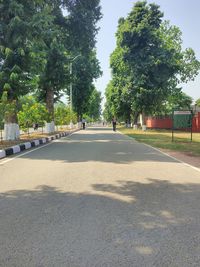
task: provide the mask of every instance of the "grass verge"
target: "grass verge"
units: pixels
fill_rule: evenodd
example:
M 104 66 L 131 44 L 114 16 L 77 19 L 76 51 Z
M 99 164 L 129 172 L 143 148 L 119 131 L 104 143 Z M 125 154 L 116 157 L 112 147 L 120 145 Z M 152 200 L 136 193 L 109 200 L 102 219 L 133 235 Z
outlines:
M 168 150 L 175 151 L 183 152 L 189 155 L 194 156 L 200 156 L 200 133 L 193 133 L 193 140 L 194 141 L 190 142 L 190 133 L 188 132 L 178 132 L 180 131 L 175 132 L 174 137 L 175 135 L 174 142 L 172 142 L 172 135 L 170 130 L 149 130 L 145 131 L 139 130 L 135 130 L 127 128 L 122 127 L 117 129 L 119 130 L 119 131 L 126 135 L 131 137 L 140 142 L 142 142 L 150 145 L 154 147 Z

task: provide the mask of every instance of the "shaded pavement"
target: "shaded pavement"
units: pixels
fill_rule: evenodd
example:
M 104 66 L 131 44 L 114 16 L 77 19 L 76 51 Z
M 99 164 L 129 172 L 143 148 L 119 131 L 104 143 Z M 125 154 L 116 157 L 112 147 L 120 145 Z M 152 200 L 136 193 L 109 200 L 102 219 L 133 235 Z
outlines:
M 0 266 L 43 266 L 92 267 L 171 266 L 200 266 L 200 173 L 162 154 L 155 150 L 118 133 L 113 133 L 109 128 L 92 128 L 74 134 L 70 137 L 57 140 L 53 144 L 34 151 L 12 161 L 0 165 Z

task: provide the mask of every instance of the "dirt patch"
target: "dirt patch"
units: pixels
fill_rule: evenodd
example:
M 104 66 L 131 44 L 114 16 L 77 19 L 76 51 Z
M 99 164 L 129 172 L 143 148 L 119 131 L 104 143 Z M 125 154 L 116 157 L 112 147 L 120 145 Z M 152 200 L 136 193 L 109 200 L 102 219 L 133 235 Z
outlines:
M 173 151 L 165 149 L 159 149 L 162 151 L 177 159 L 182 161 L 195 167 L 200 168 L 200 158 L 199 156 L 195 156 L 191 154 L 188 152 L 181 152 Z

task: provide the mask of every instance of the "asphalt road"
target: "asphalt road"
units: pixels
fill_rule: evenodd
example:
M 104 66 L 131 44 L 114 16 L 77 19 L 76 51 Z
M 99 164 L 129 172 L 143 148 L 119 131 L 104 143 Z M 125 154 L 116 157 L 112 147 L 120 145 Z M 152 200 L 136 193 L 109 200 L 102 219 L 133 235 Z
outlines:
M 25 153 L 19 156 L 0 161 L 0 266 L 7 267 L 117 267 L 149 267 L 153 266 L 166 267 L 183 267 L 200 266 L 200 172 L 173 159 L 147 146 L 136 142 L 118 133 L 114 133 L 108 128 L 93 128 L 78 132 L 69 137 L 57 140 L 50 144 Z

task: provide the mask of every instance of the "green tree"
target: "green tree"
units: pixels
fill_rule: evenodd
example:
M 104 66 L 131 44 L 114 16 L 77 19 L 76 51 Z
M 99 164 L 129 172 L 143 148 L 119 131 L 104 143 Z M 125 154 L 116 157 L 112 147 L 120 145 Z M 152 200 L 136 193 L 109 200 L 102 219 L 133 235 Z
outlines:
M 110 81 L 106 88 L 105 94 L 106 98 L 106 101 L 104 111 L 104 117 L 107 121 L 111 121 L 113 116 L 115 116 L 119 115 L 118 109 L 119 105 L 118 99 L 119 91 L 117 87 L 113 86 L 113 81 L 114 80 Z
M 48 116 L 47 111 L 44 105 L 36 102 L 35 101 L 31 102 L 31 101 L 25 104 L 22 104 L 22 108 L 17 114 L 20 127 L 25 131 L 29 130 L 27 129 L 31 127 L 32 127 L 34 123 L 38 123 L 41 127 L 41 124 L 43 127 L 46 120 L 47 114 Z
M 71 119 L 74 124 L 77 123 L 77 117 L 76 113 L 72 112 L 71 112 L 70 108 L 62 103 L 61 103 L 57 105 L 56 104 L 55 111 L 55 121 L 56 125 L 61 126 L 65 125 L 69 125 L 71 121 Z
M 190 111 L 192 104 L 193 100 L 192 97 L 181 91 L 181 88 L 174 90 L 174 92 L 169 96 L 167 100 L 160 105 L 160 107 L 151 115 L 171 115 L 173 109 L 189 109 Z
M 3 93 L 3 91 L 7 91 L 8 101 L 12 102 L 13 100 L 17 101 L 18 97 L 26 94 L 32 89 L 31 84 L 32 78 L 33 78 L 30 70 L 31 64 L 31 42 L 33 39 L 31 28 L 31 23 L 33 18 L 37 12 L 37 10 L 39 7 L 39 1 L 11 0 L 2 0 L 0 4 L 0 12 L 1 16 L 0 21 L 0 97 Z M 8 122 L 15 123 L 17 122 L 16 112 L 14 117 L 13 113 L 11 117 L 7 116 Z
M 171 107 L 171 110 L 175 108 L 182 109 L 191 109 L 192 101 L 193 103 L 193 98 L 185 93 L 181 91 L 179 91 L 171 95 L 170 96 L 168 99 L 168 106 Z
M 101 100 L 102 102 L 101 92 L 100 92 L 95 89 L 94 89 L 89 99 L 87 115 L 91 118 L 92 118 L 93 121 L 96 121 L 100 119 L 101 113 Z
M 62 94 L 62 90 L 65 88 L 67 77 L 69 77 L 67 66 L 67 56 L 68 52 L 65 47 L 66 35 L 67 37 L 66 28 L 66 19 L 61 11 L 63 6 L 62 1 L 53 0 L 53 1 L 48 2 L 46 9 L 44 9 L 42 14 L 45 14 L 48 19 L 48 23 L 41 24 L 43 20 L 40 15 L 39 33 L 38 37 L 41 51 L 38 54 L 38 40 L 35 44 L 36 55 L 35 60 L 40 62 L 38 72 L 39 77 L 38 88 L 38 95 L 40 100 L 45 102 L 49 115 L 47 120 L 50 122 L 54 120 L 54 103 L 59 99 Z
M 196 100 L 195 104 L 199 107 L 200 107 L 200 98 Z
M 99 0 L 71 1 L 55 0 L 47 3 L 50 11 L 47 12 L 50 18 L 42 29 L 41 38 L 43 40 L 41 56 L 35 59 L 43 63 L 39 75 L 40 79 L 39 84 L 39 97 L 45 102 L 50 115 L 49 120 L 50 122 L 54 116 L 54 103 L 62 96 L 63 91 L 67 91 L 68 95 L 70 95 L 69 90 L 70 81 L 73 85 L 73 109 L 80 115 L 86 111 L 88 101 L 93 89 L 92 83 L 94 78 L 99 77 L 100 71 L 99 63 L 96 58 L 95 45 L 95 36 L 98 30 L 96 24 L 101 16 L 99 4 Z M 69 69 L 70 60 L 80 54 L 81 56 L 77 61 L 73 62 L 73 74 L 70 78 Z M 67 12 L 62 13 L 62 8 L 66 8 Z
M 78 60 L 73 63 L 73 75 L 72 79 L 73 85 L 73 108 L 80 118 L 87 110 L 88 102 L 94 88 L 93 84 L 93 80 L 98 78 L 101 74 L 99 62 L 96 57 L 95 44 L 96 46 L 96 34 L 98 33 L 98 29 L 97 22 L 101 19 L 101 15 L 100 0 L 88 0 L 80 1 L 70 1 L 68 8 L 69 13 L 68 20 L 68 25 L 70 40 L 68 40 L 68 44 L 69 50 L 73 57 L 79 54 L 82 56 Z
M 9 121 L 9 118 L 13 116 L 15 117 L 17 105 L 15 100 L 12 101 L 8 100 L 8 92 L 6 91 L 4 91 L 1 97 L 0 102 L 0 129 L 2 129 L 4 125 L 4 120 Z
M 169 22 L 162 22 L 163 15 L 156 4 L 149 4 L 145 1 L 135 3 L 132 10 L 126 19 L 120 19 L 117 34 L 117 47 L 111 56 L 111 65 L 113 73 L 113 83 L 116 87 L 118 91 L 117 95 L 118 99 L 128 99 L 129 106 L 134 117 L 136 123 L 139 113 L 153 113 L 158 110 L 173 92 L 179 83 L 188 81 L 196 76 L 200 67 L 200 63 L 196 60 L 194 52 L 191 48 L 183 51 L 181 45 L 181 32 L 177 27 L 169 25 Z M 122 110 L 124 101 L 118 101 Z M 124 75 L 124 69 L 127 75 Z

